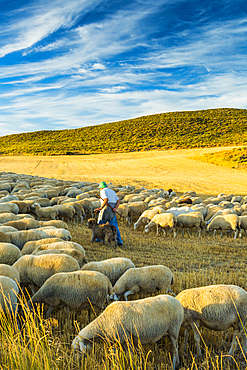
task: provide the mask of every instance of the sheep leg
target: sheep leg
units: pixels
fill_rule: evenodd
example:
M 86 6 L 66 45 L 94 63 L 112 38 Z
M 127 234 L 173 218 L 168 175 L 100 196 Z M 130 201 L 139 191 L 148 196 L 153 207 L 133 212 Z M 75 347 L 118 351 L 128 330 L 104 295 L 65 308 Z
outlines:
M 195 344 L 196 342 L 197 353 L 200 357 L 201 356 L 200 341 L 200 340 L 199 323 L 193 323 L 192 329 L 193 329 Z
M 157 232 L 156 230 L 156 236 L 158 236 L 159 232 L 159 225 L 157 224 L 156 228 Z
M 216 234 L 216 229 L 214 229 L 213 236 L 213 238 Z
M 49 317 L 55 308 L 56 307 L 49 306 L 49 310 L 48 308 L 46 315 L 46 318 L 50 318 Z
M 184 334 L 184 353 L 187 353 L 187 347 L 188 339 L 190 332 L 190 331 L 186 326 Z
M 190 238 L 191 236 L 191 235 L 189 231 L 189 228 L 187 228 L 187 232 L 189 236 Z
M 165 238 L 167 235 L 165 229 L 162 228 L 162 230 L 164 234 Z
M 32 283 L 30 284 L 29 285 L 29 286 L 32 292 L 32 296 L 33 295 L 37 292 L 37 289 L 33 283 Z
M 236 230 L 234 234 L 234 239 L 236 239 L 238 234 L 238 230 Z
M 179 365 L 178 347 L 178 342 L 176 338 L 172 335 L 170 334 L 169 336 L 172 347 L 172 358 L 173 370 L 175 370 Z
M 234 329 L 233 333 L 233 337 L 230 349 L 228 353 L 228 355 L 233 356 L 234 354 L 235 349 L 237 344 L 237 335 L 239 334 L 239 330 L 238 329 Z

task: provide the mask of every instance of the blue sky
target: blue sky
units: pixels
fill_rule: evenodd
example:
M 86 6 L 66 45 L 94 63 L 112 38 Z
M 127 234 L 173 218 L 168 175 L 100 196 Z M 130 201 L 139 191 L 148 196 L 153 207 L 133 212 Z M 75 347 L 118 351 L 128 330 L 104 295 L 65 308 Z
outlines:
M 79 0 L 0 0 L 0 136 L 9 134 L 42 130 L 54 130 L 75 128 L 116 121 L 151 114 L 173 111 L 193 110 L 224 107 L 247 108 L 247 0 L 154 0 Z

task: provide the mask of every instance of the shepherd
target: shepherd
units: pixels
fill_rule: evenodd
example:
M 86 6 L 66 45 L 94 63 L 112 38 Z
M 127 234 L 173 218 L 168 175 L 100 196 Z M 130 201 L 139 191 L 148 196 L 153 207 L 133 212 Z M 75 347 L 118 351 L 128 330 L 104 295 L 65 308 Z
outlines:
M 122 246 L 123 244 L 118 226 L 118 224 L 116 216 L 117 210 L 121 202 L 114 190 L 108 188 L 107 183 L 103 181 L 99 183 L 100 195 L 101 207 L 95 209 L 95 212 L 100 212 L 98 218 L 98 224 L 104 224 L 108 222 L 110 223 L 108 224 L 115 226 L 117 230 L 117 242 L 118 246 Z

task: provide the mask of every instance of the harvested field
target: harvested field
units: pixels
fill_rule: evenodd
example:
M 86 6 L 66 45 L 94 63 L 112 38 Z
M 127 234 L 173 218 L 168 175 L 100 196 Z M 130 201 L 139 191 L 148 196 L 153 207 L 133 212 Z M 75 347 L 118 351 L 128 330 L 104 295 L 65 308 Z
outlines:
M 198 155 L 230 149 L 234 147 L 221 147 L 217 148 L 183 149 L 176 150 L 155 151 L 115 154 L 107 154 L 72 156 L 37 156 L 0 156 L 0 165 L 1 171 L 11 171 L 17 173 L 21 173 L 67 180 L 95 181 L 99 182 L 103 180 L 124 185 L 131 184 L 138 186 L 172 188 L 179 192 L 183 192 L 189 190 L 194 190 L 199 194 L 215 194 L 222 193 L 247 194 L 247 172 L 220 166 L 203 162 L 193 158 Z

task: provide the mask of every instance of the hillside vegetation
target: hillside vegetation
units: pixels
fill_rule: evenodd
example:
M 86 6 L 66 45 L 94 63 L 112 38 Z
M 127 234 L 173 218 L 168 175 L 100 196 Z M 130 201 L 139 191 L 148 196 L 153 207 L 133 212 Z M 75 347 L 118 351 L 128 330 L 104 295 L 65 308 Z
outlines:
M 122 121 L 94 126 L 68 130 L 48 131 L 40 131 L 29 133 L 9 135 L 0 137 L 0 155 L 58 155 L 81 154 L 104 153 L 139 151 L 143 151 L 157 149 L 167 149 L 238 145 L 247 143 L 247 110 L 241 109 L 215 109 L 196 111 L 175 112 L 158 114 Z
M 223 150 L 216 153 L 207 153 L 203 155 L 195 157 L 195 158 L 200 160 L 206 162 L 222 166 L 239 169 L 247 170 L 247 148 L 235 148 L 231 150 Z

